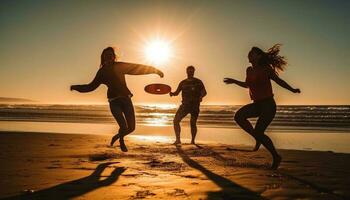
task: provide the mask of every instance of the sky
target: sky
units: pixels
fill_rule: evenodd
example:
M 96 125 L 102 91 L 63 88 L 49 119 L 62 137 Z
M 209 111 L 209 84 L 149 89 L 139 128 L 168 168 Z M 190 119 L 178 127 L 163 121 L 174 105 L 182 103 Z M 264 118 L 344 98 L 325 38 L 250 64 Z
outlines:
M 144 49 L 149 42 L 159 38 L 169 42 L 172 50 L 172 57 L 166 62 L 155 66 L 165 73 L 163 80 L 156 75 L 127 76 L 128 87 L 134 94 L 133 100 L 135 104 L 180 104 L 181 96 L 171 98 L 167 95 L 152 95 L 144 92 L 144 86 L 151 83 L 165 83 L 175 89 L 180 81 L 186 78 L 185 68 L 189 65 L 197 67 L 195 76 L 201 79 L 206 87 L 208 94 L 202 103 L 207 104 L 245 104 L 251 101 L 247 90 L 234 85 L 225 85 L 222 80 L 227 76 L 244 81 L 246 67 L 250 65 L 246 56 L 253 45 L 265 50 L 278 43 L 283 44 L 281 54 L 287 57 L 289 63 L 285 71 L 279 75 L 294 87 L 301 89 L 302 94 L 294 94 L 273 83 L 276 102 L 281 105 L 334 104 L 350 105 L 349 79 L 350 73 L 350 56 L 348 48 L 350 44 L 350 1 L 317 0 L 281 1 L 263 0 L 237 1 L 233 0 L 221 1 L 202 0 L 198 1 L 89 1 L 38 1 L 10 0 L 0 2 L 0 97 L 9 97 L 26 98 L 45 103 L 107 103 L 106 88 L 103 84 L 93 92 L 83 94 L 69 91 L 69 85 L 90 83 L 99 68 L 100 54 L 107 45 L 115 47 L 120 61 L 148 64 L 152 64 L 145 57 Z

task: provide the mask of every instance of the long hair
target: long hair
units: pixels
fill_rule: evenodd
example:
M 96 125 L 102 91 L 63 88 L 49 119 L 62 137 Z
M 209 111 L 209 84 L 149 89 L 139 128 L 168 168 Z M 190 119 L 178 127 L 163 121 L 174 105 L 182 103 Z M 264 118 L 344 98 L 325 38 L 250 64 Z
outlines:
M 271 67 L 278 75 L 278 72 L 283 71 L 284 71 L 285 67 L 287 64 L 286 58 L 283 56 L 279 55 L 281 44 L 276 44 L 272 47 L 266 52 L 257 47 L 254 47 L 250 50 L 261 55 L 262 56 L 259 61 L 259 64 L 264 66 L 268 66 Z
M 115 51 L 113 47 L 109 47 L 105 48 L 102 52 L 101 57 L 100 68 L 104 66 L 108 58 L 107 57 L 107 52 L 111 52 L 113 53 L 115 58 L 116 58 L 116 56 Z

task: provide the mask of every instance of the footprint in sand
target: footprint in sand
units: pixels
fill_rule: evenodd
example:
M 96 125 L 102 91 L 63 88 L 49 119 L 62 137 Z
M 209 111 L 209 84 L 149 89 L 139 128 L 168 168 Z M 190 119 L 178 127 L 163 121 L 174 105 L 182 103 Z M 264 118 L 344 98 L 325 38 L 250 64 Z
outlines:
M 48 146 L 52 147 L 51 146 L 53 147 L 56 146 L 62 146 L 58 144 L 50 144 Z
M 97 144 L 97 146 L 96 144 L 94 148 L 116 148 L 107 144 Z
M 172 196 L 188 196 L 188 194 L 184 191 L 186 190 L 175 188 L 175 191 L 167 193 L 167 195 Z
M 55 169 L 62 168 L 62 166 L 58 165 L 60 166 L 51 166 L 45 167 L 48 169 Z
M 183 177 L 192 179 L 197 178 L 198 178 L 198 176 L 190 175 L 180 175 Z
M 130 200 L 131 199 L 135 199 L 133 200 L 139 199 L 143 199 L 148 197 L 149 196 L 155 196 L 156 194 L 151 192 L 148 190 L 144 190 L 142 191 L 138 191 L 137 190 L 136 195 L 131 196 Z
M 135 173 L 131 173 L 129 174 L 122 174 L 121 176 L 134 178 L 142 175 L 142 174 Z
M 62 166 L 59 160 L 52 160 L 54 161 L 50 161 L 51 164 L 52 165 L 45 168 L 49 169 L 53 169 L 62 168 Z
M 148 165 L 152 168 L 157 168 L 161 170 L 172 171 L 178 171 L 182 170 L 185 166 L 183 163 L 179 163 L 171 161 L 169 162 L 163 162 L 159 160 L 153 159 L 154 160 L 144 163 L 142 163 Z
M 107 153 L 101 153 L 89 155 L 89 160 L 92 161 L 101 161 L 106 160 L 113 159 L 117 157 L 117 154 L 113 153 L 105 152 Z

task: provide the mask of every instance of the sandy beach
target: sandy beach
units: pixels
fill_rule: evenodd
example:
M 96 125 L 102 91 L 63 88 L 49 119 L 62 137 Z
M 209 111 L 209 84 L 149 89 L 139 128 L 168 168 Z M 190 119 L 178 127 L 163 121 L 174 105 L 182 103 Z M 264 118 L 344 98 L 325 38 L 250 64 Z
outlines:
M 1 164 L 0 173 L 0 198 L 9 199 L 346 199 L 350 198 L 350 183 L 349 178 L 350 154 L 316 151 L 280 150 L 283 160 L 279 169 L 275 171 L 269 169 L 271 158 L 267 151 L 263 148 L 256 152 L 249 152 L 250 147 L 229 145 L 214 143 L 200 143 L 196 145 L 184 144 L 178 147 L 171 145 L 171 140 L 160 139 L 156 137 L 131 136 L 126 139 L 130 151 L 126 153 L 121 152 L 118 146 L 109 147 L 110 135 L 89 135 L 15 132 L 0 132 L 0 159 Z

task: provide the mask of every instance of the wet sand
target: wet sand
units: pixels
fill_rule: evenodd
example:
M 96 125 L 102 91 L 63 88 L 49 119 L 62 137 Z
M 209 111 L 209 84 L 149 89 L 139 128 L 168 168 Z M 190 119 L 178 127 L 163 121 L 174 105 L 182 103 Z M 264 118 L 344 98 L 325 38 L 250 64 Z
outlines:
M 111 136 L 105 135 L 98 135 L 39 133 L 9 132 L 0 132 L 0 198 L 11 199 L 350 199 L 350 154 L 316 151 L 280 150 L 283 160 L 279 169 L 274 171 L 269 169 L 271 162 L 271 156 L 262 148 L 256 152 L 249 152 L 250 147 L 212 143 L 201 143 L 197 145 L 184 144 L 178 147 L 171 145 L 171 141 L 152 137 L 135 136 L 126 138 L 129 152 L 125 153 L 120 151 L 118 144 L 114 147 L 108 147 Z

